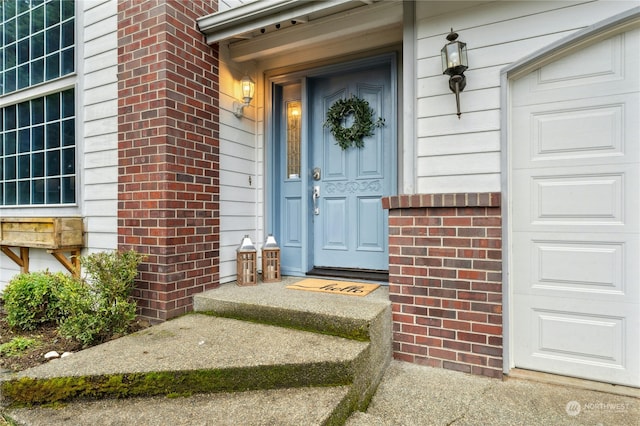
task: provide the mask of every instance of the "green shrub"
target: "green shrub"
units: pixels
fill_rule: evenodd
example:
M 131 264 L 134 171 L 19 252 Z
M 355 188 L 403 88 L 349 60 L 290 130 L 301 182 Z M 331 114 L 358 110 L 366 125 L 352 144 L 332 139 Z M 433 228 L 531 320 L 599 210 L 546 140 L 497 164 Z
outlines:
M 11 327 L 23 330 L 32 330 L 41 324 L 51 322 L 56 322 L 60 317 L 58 293 L 70 278 L 61 273 L 36 272 L 28 274 L 22 273 L 13 278 L 4 290 L 3 294 L 4 306 L 7 313 L 7 322 Z
M 63 318 L 60 324 L 59 331 L 61 335 L 76 339 L 86 346 L 104 341 L 115 335 L 127 333 L 131 324 L 135 318 L 136 304 L 131 297 L 135 279 L 138 273 L 137 269 L 144 257 L 134 251 L 126 252 L 100 252 L 89 255 L 80 259 L 81 264 L 87 275 L 86 282 L 76 282 L 71 286 L 66 286 L 59 296 L 60 303 L 63 308 Z

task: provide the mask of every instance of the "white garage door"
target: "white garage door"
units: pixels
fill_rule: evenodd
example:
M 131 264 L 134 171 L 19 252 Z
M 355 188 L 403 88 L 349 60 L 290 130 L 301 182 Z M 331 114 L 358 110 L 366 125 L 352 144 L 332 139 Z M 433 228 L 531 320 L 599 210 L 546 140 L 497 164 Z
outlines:
M 579 49 L 572 54 L 542 67 L 512 83 L 510 142 L 510 233 L 511 249 L 510 280 L 513 291 L 513 354 L 515 367 L 632 386 L 640 386 L 640 101 L 639 31 L 635 29 Z

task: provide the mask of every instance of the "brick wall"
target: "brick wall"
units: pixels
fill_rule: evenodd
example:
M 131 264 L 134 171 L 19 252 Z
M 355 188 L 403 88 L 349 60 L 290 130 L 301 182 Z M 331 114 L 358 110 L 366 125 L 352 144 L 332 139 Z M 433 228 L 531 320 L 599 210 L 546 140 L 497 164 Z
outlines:
M 394 357 L 400 360 L 498 378 L 502 376 L 502 263 L 500 193 L 483 193 L 479 194 L 428 194 L 395 196 L 383 199 L 383 206 L 389 210 L 389 286 L 393 320 L 393 343 Z
M 138 300 L 141 314 L 153 320 L 164 320 L 186 312 L 192 308 L 192 295 L 219 285 L 219 159 L 218 60 L 217 47 L 208 46 L 196 26 L 196 18 L 212 13 L 217 9 L 217 1 L 128 0 L 118 2 L 118 149 L 119 159 L 118 202 L 118 245 L 121 250 L 134 249 L 149 256 L 143 264 L 135 295 Z

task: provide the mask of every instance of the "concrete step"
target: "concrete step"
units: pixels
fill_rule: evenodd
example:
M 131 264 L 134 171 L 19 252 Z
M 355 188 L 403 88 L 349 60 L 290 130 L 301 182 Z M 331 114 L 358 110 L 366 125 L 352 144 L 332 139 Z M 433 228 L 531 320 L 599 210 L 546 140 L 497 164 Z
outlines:
M 352 384 L 365 369 L 369 348 L 368 343 L 302 331 L 198 314 L 194 313 L 106 343 L 13 375 L 0 383 L 3 404 L 40 404 L 86 398 L 124 397 L 158 395 L 181 395 L 206 392 L 223 392 L 313 386 L 340 386 Z
M 147 398 L 115 399 L 106 399 L 95 401 L 78 402 L 60 407 L 43 407 L 10 409 L 4 412 L 18 424 L 25 425 L 82 425 L 105 426 L 122 425 L 137 426 L 166 425 L 195 426 L 209 425 L 222 426 L 274 425 L 285 426 L 342 424 L 346 418 L 345 409 L 349 387 L 335 387 L 295 388 L 288 389 L 251 391 L 236 393 L 212 393 L 194 395 L 189 397 L 168 398 L 159 396 Z
M 256 286 L 239 287 L 233 283 L 225 284 L 216 289 L 194 295 L 194 311 L 206 312 L 219 316 L 252 321 L 280 326 L 296 328 L 324 334 L 329 334 L 352 339 L 366 341 L 382 337 L 390 339 L 391 317 L 387 286 L 382 286 L 365 297 L 340 295 L 287 289 L 286 287 L 301 280 L 299 277 L 284 277 L 283 281 L 275 283 L 262 283 Z
M 102 424 L 261 425 L 335 425 L 343 424 L 353 411 L 366 409 L 391 359 L 391 310 L 386 286 L 365 297 L 357 297 L 292 290 L 285 287 L 301 278 L 287 278 L 281 282 L 242 288 L 232 283 L 194 297 L 196 313 L 166 322 L 136 333 L 4 378 L 0 382 L 0 401 L 8 414 L 19 424 L 31 425 L 48 424 Z M 30 404 L 34 408 L 17 408 Z
M 285 277 L 280 283 L 262 283 L 256 286 L 238 286 L 234 283 L 225 284 L 215 289 L 194 296 L 194 309 L 198 312 L 285 327 L 332 335 L 371 343 L 368 350 L 364 355 L 363 372 L 355 377 L 353 393 L 357 394 L 356 409 L 365 409 L 391 359 L 392 345 L 391 307 L 388 295 L 388 287 L 382 286 L 364 297 L 333 294 L 287 289 L 288 285 L 298 282 L 303 278 L 295 277 Z

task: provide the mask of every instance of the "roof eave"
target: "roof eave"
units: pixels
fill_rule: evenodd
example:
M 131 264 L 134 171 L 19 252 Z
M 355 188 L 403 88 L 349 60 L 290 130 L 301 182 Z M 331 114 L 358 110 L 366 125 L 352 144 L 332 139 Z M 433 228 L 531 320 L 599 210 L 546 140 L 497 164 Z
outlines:
M 200 31 L 205 34 L 207 43 L 211 44 L 244 34 L 248 32 L 257 30 L 274 22 L 290 20 L 322 11 L 329 11 L 349 3 L 369 3 L 369 1 L 357 0 L 304 1 L 298 0 L 276 0 L 267 2 L 257 1 L 245 4 L 238 7 L 208 15 L 197 20 Z

